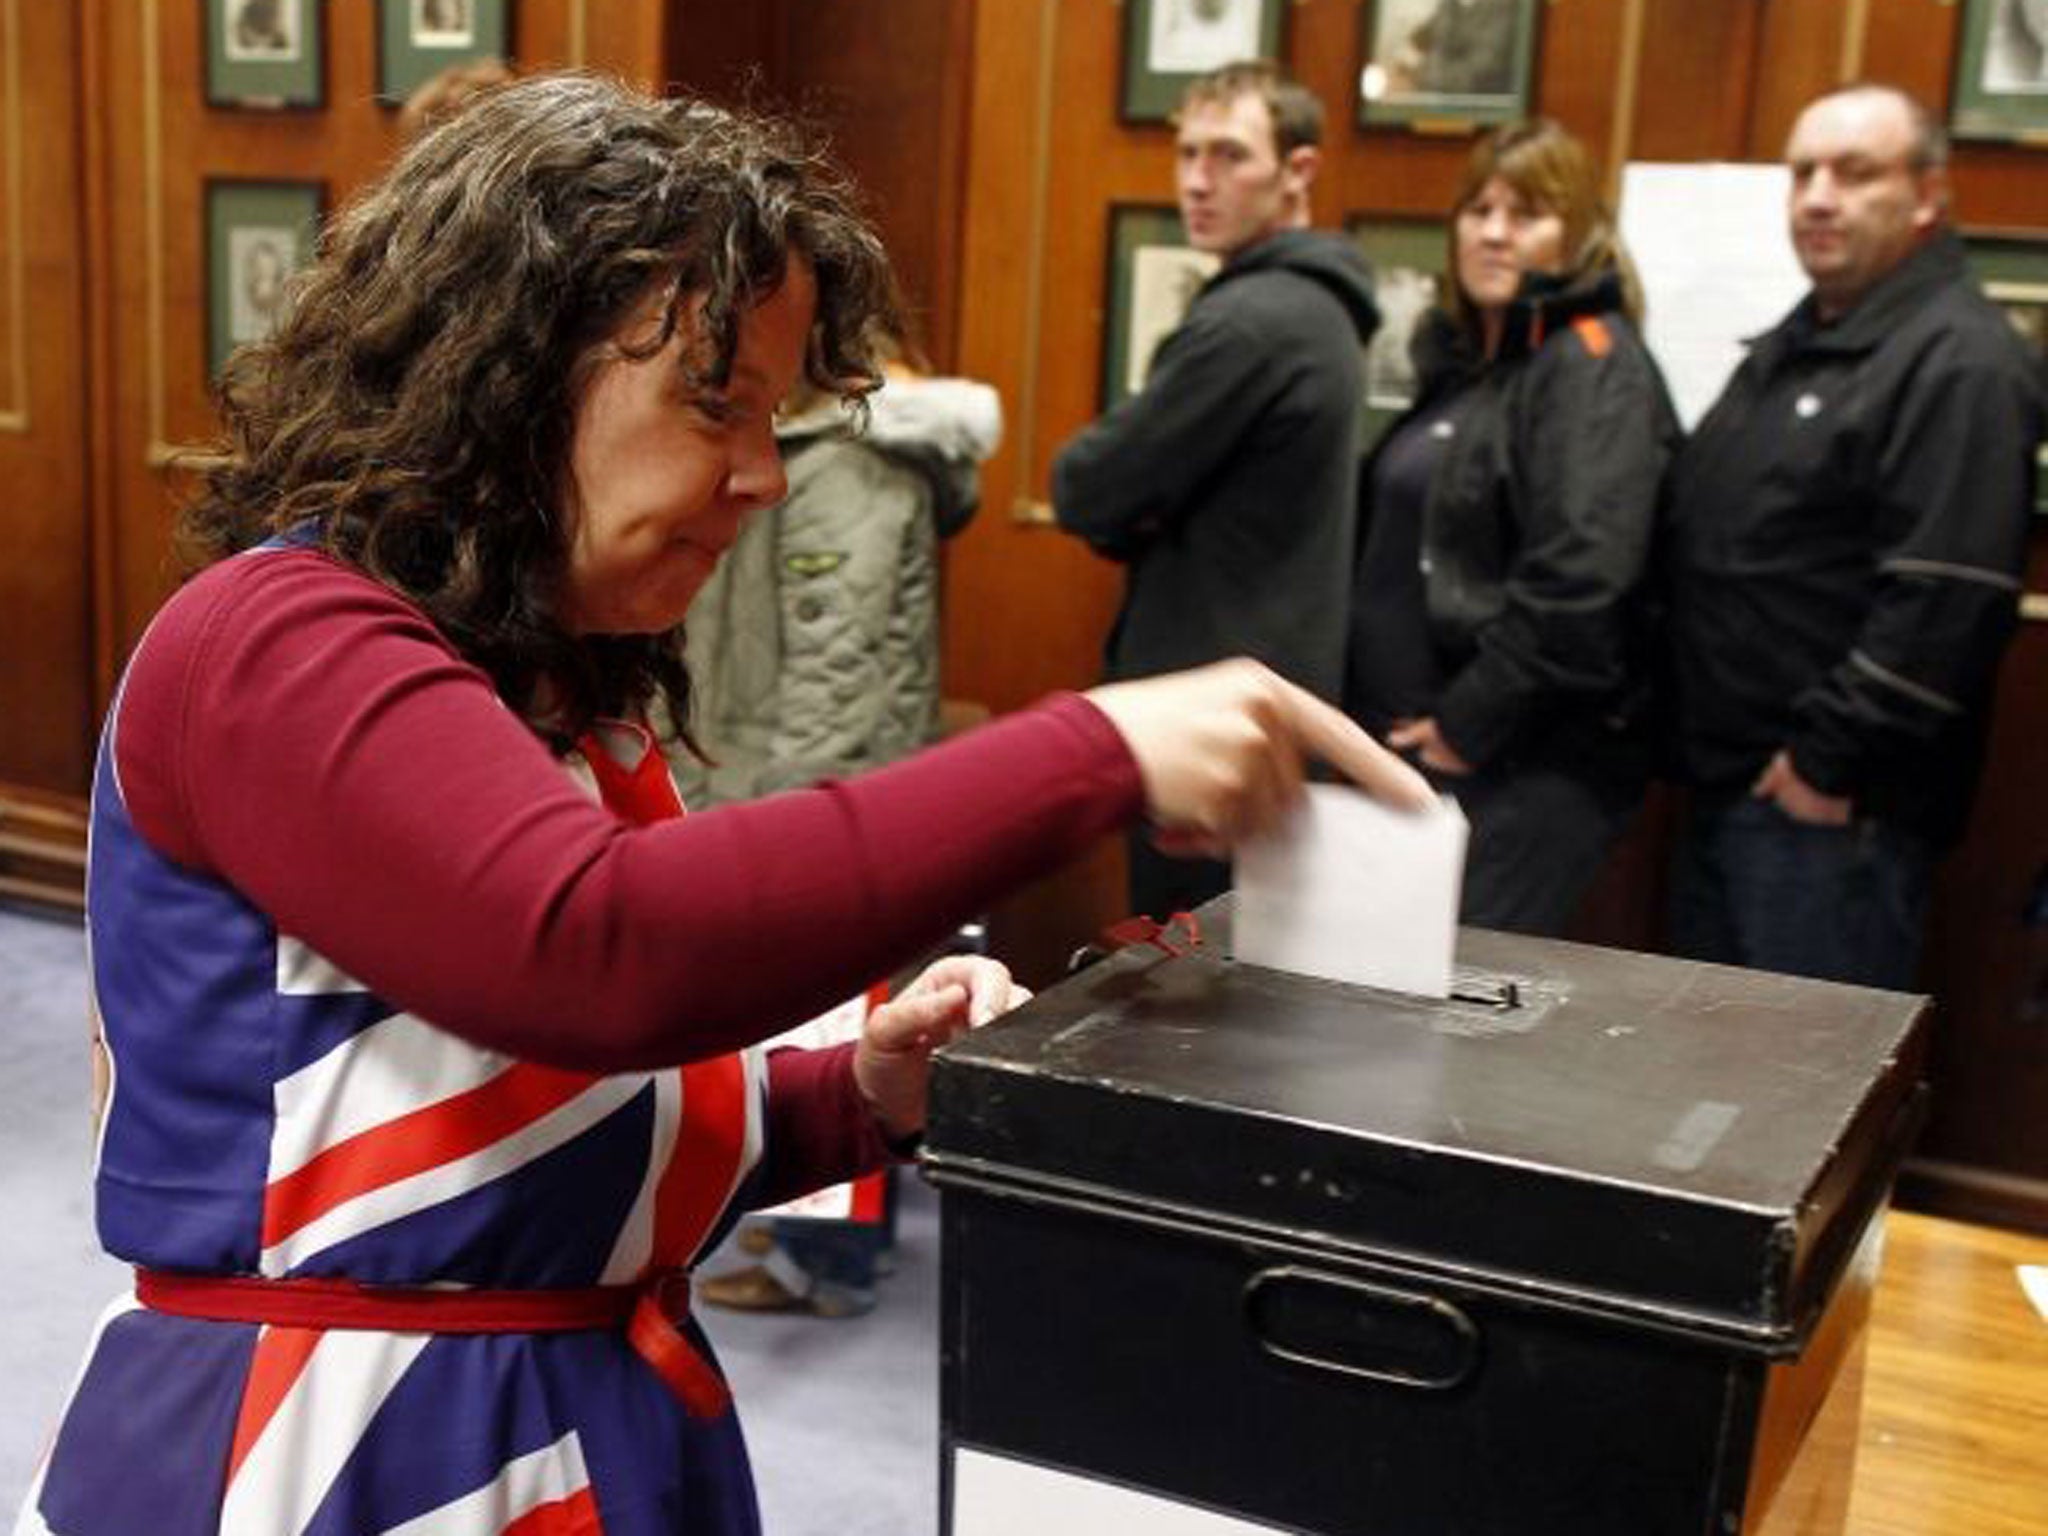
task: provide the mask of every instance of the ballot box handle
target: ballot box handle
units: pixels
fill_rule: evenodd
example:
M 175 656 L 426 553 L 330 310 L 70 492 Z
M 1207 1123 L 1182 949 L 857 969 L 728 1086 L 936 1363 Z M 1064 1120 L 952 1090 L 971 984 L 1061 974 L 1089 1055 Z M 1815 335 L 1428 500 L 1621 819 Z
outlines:
M 1457 1387 L 1477 1369 L 1480 1352 L 1480 1331 L 1464 1311 L 1440 1297 L 1408 1291 L 1296 1265 L 1265 1268 L 1244 1284 L 1243 1301 L 1248 1330 L 1264 1352 L 1290 1363 L 1325 1372 L 1406 1388 L 1441 1391 Z

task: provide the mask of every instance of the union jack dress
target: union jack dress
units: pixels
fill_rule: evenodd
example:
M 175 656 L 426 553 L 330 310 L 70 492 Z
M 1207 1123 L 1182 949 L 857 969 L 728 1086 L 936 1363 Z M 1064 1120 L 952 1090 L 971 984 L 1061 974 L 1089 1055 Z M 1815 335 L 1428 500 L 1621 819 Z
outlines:
M 174 596 L 139 645 L 105 731 L 94 788 L 88 885 L 89 964 L 113 1076 L 94 1175 L 101 1245 L 138 1268 L 138 1290 L 106 1311 L 17 1529 L 17 1536 L 555 1536 L 757 1532 L 758 1513 L 742 1436 L 705 1341 L 664 1276 L 689 1268 L 741 1211 L 871 1170 L 887 1159 L 845 1054 L 748 1047 L 904 962 L 996 895 L 1070 857 L 1137 809 L 1137 770 L 1106 720 L 1080 699 L 1057 700 L 859 781 L 678 820 L 665 767 L 643 738 L 586 739 L 580 794 L 489 685 L 411 605 L 342 564 L 302 549 L 254 551 L 206 570 Z M 292 1298 L 329 1288 L 463 1308 L 539 1295 L 640 1295 L 628 1325 L 512 1332 L 180 1308 L 177 1283 Z M 350 977 L 350 967 L 407 999 L 417 1016 Z
M 170 863 L 136 836 L 103 753 L 93 823 L 93 971 L 115 1071 L 98 1176 L 101 1226 L 111 1251 L 159 1268 L 511 1289 L 624 1285 L 692 1263 L 747 1201 L 761 1135 L 762 1064 L 752 1049 L 680 1069 L 598 1076 L 509 1060 L 390 1007 L 292 937 L 279 935 L 230 888 Z M 464 1334 L 274 1327 L 153 1312 L 129 1296 L 105 1313 L 22 1532 L 82 1533 L 517 1536 L 757 1529 L 750 1472 L 732 1409 L 699 1418 L 611 1331 Z

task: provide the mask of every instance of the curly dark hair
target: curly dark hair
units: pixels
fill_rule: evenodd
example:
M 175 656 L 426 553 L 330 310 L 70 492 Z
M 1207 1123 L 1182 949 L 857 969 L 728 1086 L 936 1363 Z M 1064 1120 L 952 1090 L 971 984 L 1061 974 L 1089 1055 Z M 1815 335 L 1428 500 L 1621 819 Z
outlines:
M 775 118 L 686 99 L 654 100 L 607 79 L 575 74 L 531 78 L 490 92 L 421 138 L 329 226 L 275 333 L 231 357 L 217 388 L 223 433 L 206 462 L 204 490 L 180 514 L 179 539 L 189 563 L 201 566 L 300 525 L 315 527 L 323 548 L 414 602 L 514 707 L 530 713 L 544 699 L 553 737 L 571 739 L 598 716 L 628 714 L 659 701 L 676 723 L 688 719 L 679 635 L 574 636 L 558 619 L 567 552 L 564 484 L 575 411 L 592 353 L 658 284 L 669 294 L 661 334 L 628 355 L 650 357 L 685 323 L 699 328 L 683 360 L 692 390 L 715 393 L 727 383 L 743 316 L 777 290 L 794 254 L 811 264 L 819 298 L 803 370 L 810 384 L 854 402 L 880 381 L 871 339 L 899 314 L 887 259 L 850 183 L 810 135 Z

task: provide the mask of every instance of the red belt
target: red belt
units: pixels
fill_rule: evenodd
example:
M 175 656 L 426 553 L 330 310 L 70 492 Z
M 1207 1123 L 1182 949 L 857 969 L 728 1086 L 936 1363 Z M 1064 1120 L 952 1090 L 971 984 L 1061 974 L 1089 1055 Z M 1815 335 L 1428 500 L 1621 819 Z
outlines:
M 637 1286 L 497 1290 L 366 1285 L 342 1278 L 282 1278 L 194 1275 L 138 1267 L 135 1295 L 149 1309 L 178 1316 L 305 1329 L 340 1329 L 458 1334 L 623 1330 L 629 1346 L 662 1378 L 690 1413 L 703 1418 L 718 1417 L 730 1405 L 730 1393 L 724 1379 L 679 1325 L 688 1317 L 688 1273 L 681 1270 L 663 1271 Z

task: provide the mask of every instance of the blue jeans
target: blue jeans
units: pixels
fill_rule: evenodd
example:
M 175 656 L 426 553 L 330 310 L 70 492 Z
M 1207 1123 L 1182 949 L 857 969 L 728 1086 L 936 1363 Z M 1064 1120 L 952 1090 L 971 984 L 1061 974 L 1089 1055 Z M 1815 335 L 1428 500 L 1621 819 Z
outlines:
M 878 1259 L 894 1244 L 896 1207 L 895 1169 L 887 1170 L 883 1221 L 876 1223 L 805 1218 L 778 1218 L 771 1224 L 776 1246 L 766 1263 L 771 1274 L 789 1290 L 833 1303 L 839 1313 L 850 1314 L 868 1311 L 875 1304 Z
M 1674 951 L 1690 958 L 1899 990 L 1913 989 L 1923 937 L 1928 894 L 1937 857 L 1931 843 L 1911 831 L 1871 820 L 1833 828 L 1797 822 L 1769 801 L 1745 796 L 1730 800 L 1696 799 L 1679 846 L 1673 880 L 1671 934 Z

